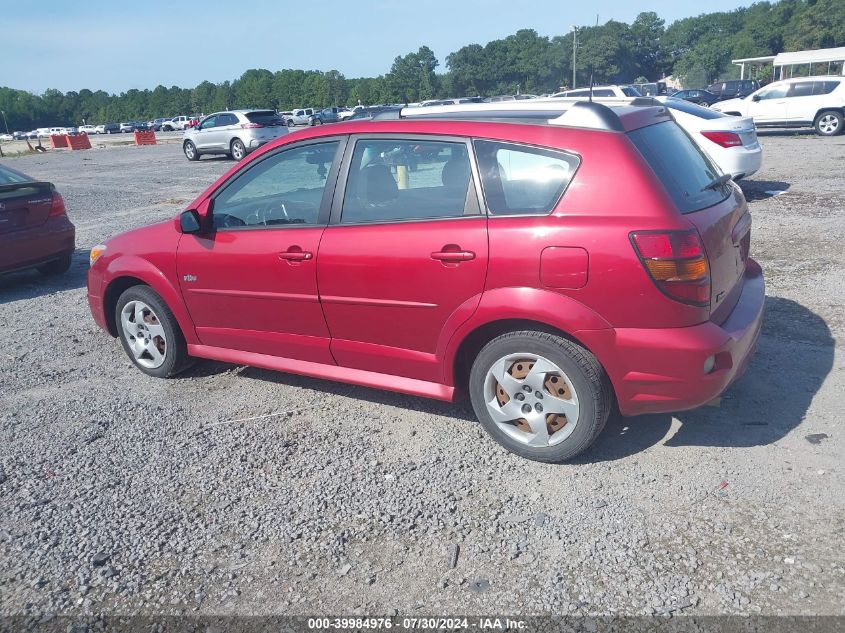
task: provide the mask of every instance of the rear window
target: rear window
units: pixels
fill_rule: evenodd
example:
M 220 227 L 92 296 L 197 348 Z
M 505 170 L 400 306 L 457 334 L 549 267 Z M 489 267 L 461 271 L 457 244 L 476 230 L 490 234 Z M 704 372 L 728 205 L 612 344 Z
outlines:
M 31 182 L 31 179 L 16 172 L 7 169 L 0 166 L 0 185 L 9 185 L 27 182 Z
M 714 189 L 707 186 L 723 175 L 711 160 L 687 135 L 675 122 L 663 122 L 630 132 L 628 136 L 649 164 L 666 189 L 681 213 L 690 213 L 713 206 L 723 201 L 730 195 L 731 189 L 728 183 Z
M 278 125 L 285 125 L 284 120 L 274 111 L 269 110 L 265 111 L 259 111 L 249 112 L 245 114 L 246 118 L 252 123 L 255 123 L 267 126 Z
M 629 97 L 635 97 L 642 96 L 640 92 L 636 88 L 627 86 L 621 88 L 622 92 Z
M 664 101 L 664 105 L 671 110 L 676 110 L 708 120 L 727 117 L 728 115 L 698 105 L 678 98 Z

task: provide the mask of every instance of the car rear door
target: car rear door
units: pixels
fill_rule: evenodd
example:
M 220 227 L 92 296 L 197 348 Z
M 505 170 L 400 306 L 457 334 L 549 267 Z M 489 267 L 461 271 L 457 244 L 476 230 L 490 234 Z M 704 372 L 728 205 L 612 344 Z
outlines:
M 209 207 L 201 233 L 182 236 L 179 244 L 177 266 L 181 289 L 199 338 L 203 345 L 334 365 L 329 349 L 329 335 L 318 298 L 317 283 L 318 246 L 328 219 L 338 168 L 345 144 L 345 137 L 316 139 L 284 146 L 256 161 L 251 161 L 220 186 L 203 204 Z
M 449 333 L 473 314 L 483 291 L 488 258 L 487 217 L 480 212 L 478 182 L 470 160 L 471 152 L 468 140 L 454 137 L 369 135 L 354 138 L 347 149 L 343 172 L 333 206 L 331 223 L 324 233 L 317 262 L 321 301 L 332 340 L 331 349 L 338 365 L 439 383 L 444 381 L 442 355 Z
M 810 80 L 794 82 L 790 86 L 788 97 L 787 115 L 790 125 L 812 124 L 818 111 L 821 101 L 821 97 L 814 94 L 816 85 L 822 83 Z

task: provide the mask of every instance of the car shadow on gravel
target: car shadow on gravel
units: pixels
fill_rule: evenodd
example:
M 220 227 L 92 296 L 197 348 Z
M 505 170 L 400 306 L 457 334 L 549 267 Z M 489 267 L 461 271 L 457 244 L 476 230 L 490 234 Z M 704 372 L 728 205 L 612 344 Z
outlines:
M 87 284 L 87 273 L 89 266 L 89 249 L 77 249 L 73 255 L 71 267 L 67 272 L 54 276 L 46 276 L 41 274 L 36 270 L 26 270 L 0 275 L 0 304 L 29 299 L 54 293 L 81 288 Z
M 790 189 L 790 183 L 779 181 L 755 180 L 741 180 L 739 184 L 747 201 L 754 202 L 781 195 Z
M 767 297 L 765 317 L 758 349 L 745 375 L 726 391 L 717 406 L 707 406 L 674 414 L 657 414 L 625 418 L 619 415 L 612 416 L 603 432 L 591 449 L 576 461 L 590 463 L 627 458 L 659 444 L 669 447 L 697 446 L 746 448 L 771 444 L 780 440 L 803 422 L 809 406 L 834 364 L 834 340 L 826 322 L 818 315 L 795 301 L 776 297 Z M 680 426 L 675 433 L 671 434 L 674 416 Z

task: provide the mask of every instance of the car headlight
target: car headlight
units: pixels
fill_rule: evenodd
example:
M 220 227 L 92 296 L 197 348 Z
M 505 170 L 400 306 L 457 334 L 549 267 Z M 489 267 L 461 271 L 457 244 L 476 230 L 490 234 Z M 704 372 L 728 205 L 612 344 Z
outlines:
M 92 266 L 100 257 L 105 251 L 107 247 L 103 244 L 98 244 L 91 248 L 89 256 L 89 264 Z

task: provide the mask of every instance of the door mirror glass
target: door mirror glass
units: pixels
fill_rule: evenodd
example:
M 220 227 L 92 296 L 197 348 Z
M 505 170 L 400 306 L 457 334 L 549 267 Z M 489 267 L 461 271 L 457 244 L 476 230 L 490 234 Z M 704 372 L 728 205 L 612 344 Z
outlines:
M 180 214 L 180 229 L 183 234 L 192 234 L 200 232 L 201 226 L 199 215 L 195 210 L 186 210 Z

